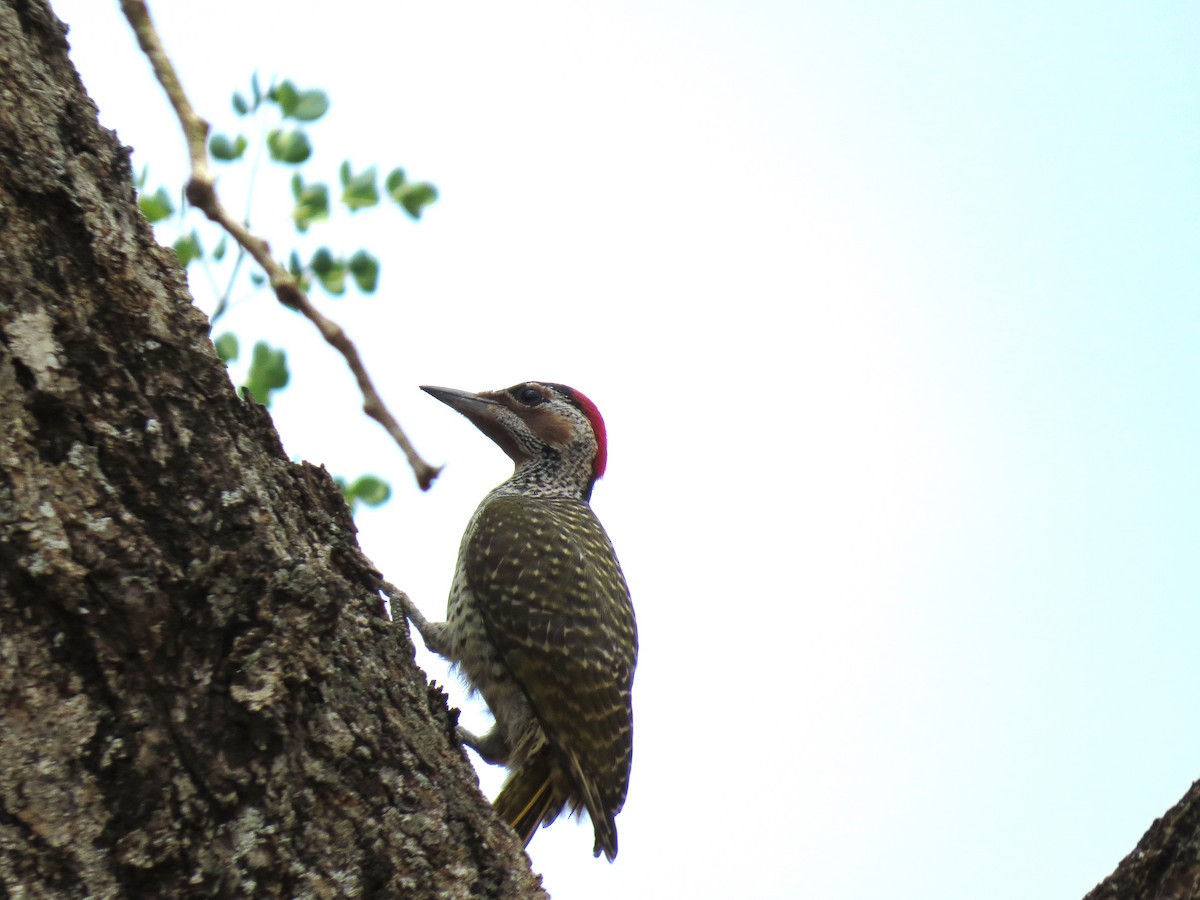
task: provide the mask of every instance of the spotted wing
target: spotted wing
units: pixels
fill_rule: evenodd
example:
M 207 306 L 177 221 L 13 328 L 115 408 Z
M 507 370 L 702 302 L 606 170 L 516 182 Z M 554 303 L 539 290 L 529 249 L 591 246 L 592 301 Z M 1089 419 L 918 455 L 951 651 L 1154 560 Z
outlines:
M 609 538 L 588 504 L 580 499 L 495 497 L 485 505 L 466 556 L 468 579 L 494 647 L 526 695 L 567 770 L 573 774 L 594 823 L 611 825 L 626 796 L 632 752 L 631 688 L 637 653 L 636 625 L 628 589 Z

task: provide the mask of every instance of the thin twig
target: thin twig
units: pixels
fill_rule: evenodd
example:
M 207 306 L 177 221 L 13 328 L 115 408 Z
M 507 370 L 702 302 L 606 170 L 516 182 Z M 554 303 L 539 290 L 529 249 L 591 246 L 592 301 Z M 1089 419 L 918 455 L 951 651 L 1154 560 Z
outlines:
M 192 107 L 166 54 L 143 0 L 121 0 L 122 9 L 178 117 L 187 143 L 192 170 L 185 191 L 188 201 L 221 227 L 254 258 L 267 274 L 278 301 L 300 312 L 313 323 L 327 342 L 342 354 L 356 379 L 363 397 L 363 411 L 382 425 L 404 453 L 421 489 L 428 489 L 441 470 L 422 459 L 380 397 L 354 345 L 341 327 L 317 311 L 295 278 L 271 256 L 268 244 L 231 216 L 218 199 L 208 164 L 207 142 L 209 125 Z
M 225 290 L 219 293 L 217 292 L 214 279 L 214 294 L 218 296 L 218 302 L 210 319 L 210 330 L 214 327 L 219 318 L 227 312 L 230 306 L 232 293 L 240 267 L 246 256 L 246 249 L 238 244 L 236 256 Z

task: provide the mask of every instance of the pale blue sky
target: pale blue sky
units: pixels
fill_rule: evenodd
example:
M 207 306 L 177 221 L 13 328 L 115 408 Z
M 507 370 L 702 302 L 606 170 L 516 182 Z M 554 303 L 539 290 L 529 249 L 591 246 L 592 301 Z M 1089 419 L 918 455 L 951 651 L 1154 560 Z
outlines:
M 444 195 L 419 226 L 379 215 L 340 222 L 327 240 L 369 244 L 385 262 L 380 298 L 324 304 L 350 331 L 421 450 L 448 468 L 432 493 L 418 495 L 393 448 L 359 413 L 350 379 L 303 325 L 265 300 L 237 307 L 226 325 L 291 347 L 295 383 L 272 410 L 290 452 L 350 475 L 369 469 L 392 477 L 398 494 L 385 510 L 359 515 L 366 552 L 432 616 L 442 612 L 460 532 L 476 501 L 505 474 L 507 460 L 468 424 L 415 390 L 420 382 L 483 390 L 538 377 L 579 386 L 600 405 L 611 429 L 610 469 L 595 498 L 633 587 L 642 638 L 633 780 L 614 866 L 591 859 L 589 829 L 562 822 L 530 845 L 535 867 L 556 897 L 769 897 L 1030 900 L 1083 896 L 1199 775 L 1200 626 L 1200 360 L 1200 8 L 1194 3 L 801 3 L 411 4 L 343 0 L 312 23 L 286 3 L 156 4 L 165 40 L 200 111 L 230 130 L 229 96 L 255 69 L 328 90 L 334 111 L 316 138 L 328 179 L 341 159 L 405 167 Z M 113 3 L 62 0 L 78 66 L 107 123 L 162 180 L 182 171 L 183 146 Z M 287 220 L 265 184 L 255 222 L 280 247 L 289 241 Z

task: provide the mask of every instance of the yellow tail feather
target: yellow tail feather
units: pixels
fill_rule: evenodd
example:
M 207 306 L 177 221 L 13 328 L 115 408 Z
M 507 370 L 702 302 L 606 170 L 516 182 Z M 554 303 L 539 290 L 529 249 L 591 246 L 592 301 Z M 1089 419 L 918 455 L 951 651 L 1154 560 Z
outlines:
M 554 775 L 551 749 L 546 747 L 509 776 L 494 803 L 494 807 L 498 815 L 511 825 L 527 847 L 539 825 L 554 821 L 562 811 L 565 801 L 554 789 Z

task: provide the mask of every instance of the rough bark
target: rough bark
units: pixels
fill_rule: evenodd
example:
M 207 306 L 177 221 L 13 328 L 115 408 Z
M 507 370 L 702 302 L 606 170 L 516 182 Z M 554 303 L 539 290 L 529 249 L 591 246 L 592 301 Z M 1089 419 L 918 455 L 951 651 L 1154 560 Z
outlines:
M 1085 900 L 1192 900 L 1200 896 L 1200 781 L 1196 781 L 1175 807 L 1154 822 L 1133 851 L 1121 862 L 1117 869 L 1086 896 Z
M 287 460 L 265 410 L 237 396 L 213 351 L 204 317 L 192 307 L 174 255 L 158 246 L 135 205 L 128 152 L 103 128 L 67 57 L 65 30 L 42 0 L 0 0 L 0 896 L 544 897 L 513 834 L 494 819 L 468 762 L 452 740 L 454 721 L 443 696 L 414 665 L 407 630 L 381 617 L 374 570 L 360 553 L 345 504 L 324 469 Z

